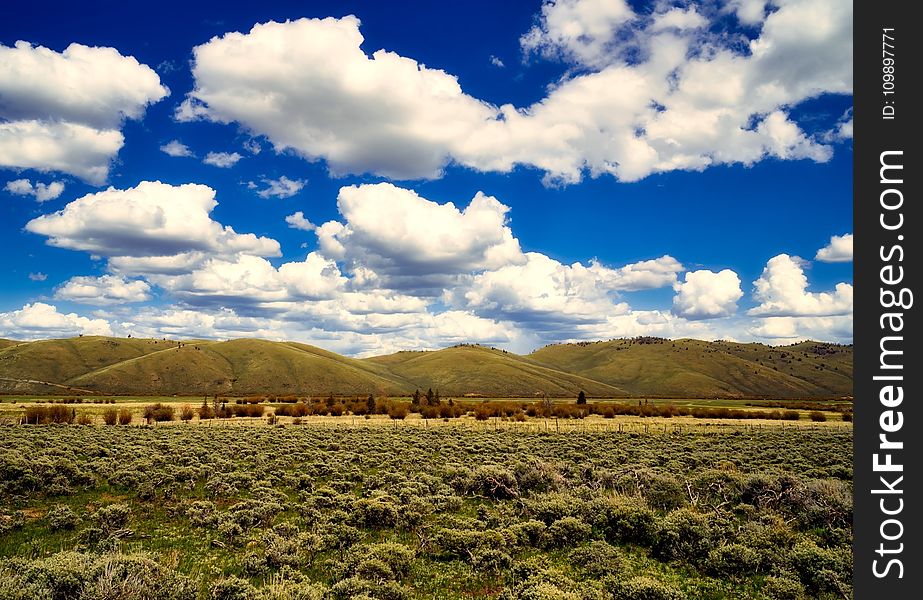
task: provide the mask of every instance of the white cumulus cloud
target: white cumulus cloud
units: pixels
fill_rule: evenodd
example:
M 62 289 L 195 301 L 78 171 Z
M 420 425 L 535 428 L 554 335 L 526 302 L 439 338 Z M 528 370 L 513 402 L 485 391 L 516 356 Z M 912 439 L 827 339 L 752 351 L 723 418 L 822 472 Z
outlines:
M 54 181 L 47 184 L 41 182 L 37 182 L 33 185 L 29 179 L 19 179 L 8 181 L 4 188 L 7 192 L 18 195 L 26 195 L 33 196 L 37 202 L 44 202 L 58 198 L 63 192 L 65 188 L 63 182 Z
M 11 47 L 0 45 L 0 167 L 35 169 L 41 171 L 60 171 L 74 175 L 94 184 L 102 184 L 108 176 L 110 160 L 119 152 L 124 140 L 120 128 L 125 119 L 140 119 L 148 105 L 158 101 L 169 93 L 155 72 L 132 57 L 123 56 L 114 48 L 90 47 L 73 42 L 61 53 L 19 40 Z
M 754 316 L 780 317 L 815 316 L 834 316 L 851 314 L 853 310 L 853 286 L 847 283 L 838 283 L 833 292 L 809 292 L 807 277 L 804 272 L 804 260 L 781 253 L 769 260 L 760 277 L 754 283 L 754 299 L 761 303 L 758 306 L 749 310 L 748 314 Z
M 167 143 L 160 146 L 160 150 L 171 157 L 190 157 L 195 156 L 188 146 L 175 139 Z
M 158 265 L 165 268 L 179 264 L 187 268 L 207 255 L 231 255 L 243 252 L 261 256 L 278 256 L 281 248 L 275 240 L 250 234 L 239 234 L 229 227 L 212 220 L 210 214 L 217 204 L 214 189 L 198 184 L 173 185 L 145 181 L 132 188 L 122 190 L 114 188 L 86 195 L 67 204 L 62 210 L 35 218 L 26 224 L 25 230 L 48 237 L 48 245 L 88 252 L 110 258 L 110 266 L 117 265 L 130 275 L 135 265 L 144 273 L 145 266 Z
M 296 212 L 285 217 L 285 221 L 291 229 L 292 228 L 307 231 L 314 231 L 317 227 L 305 217 L 302 211 L 296 211 Z
M 72 277 L 56 289 L 54 299 L 97 305 L 108 305 L 139 302 L 151 300 L 150 285 L 142 280 L 128 280 L 123 277 L 111 275 L 105 275 L 100 277 L 86 276 L 80 276 Z
M 284 175 L 277 179 L 271 179 L 267 178 L 262 180 L 264 185 L 263 189 L 257 190 L 257 195 L 263 198 L 289 198 L 294 196 L 303 189 L 307 182 L 306 180 L 290 179 Z M 259 186 L 253 182 L 249 182 L 248 187 L 256 190 Z
M 737 302 L 743 295 L 740 279 L 736 273 L 728 268 L 718 272 L 707 270 L 690 271 L 686 273 L 683 282 L 673 285 L 676 292 L 673 302 L 673 309 L 677 315 L 690 319 L 706 319 L 729 316 L 735 313 L 737 308 Z
M 20 339 L 30 339 L 64 337 L 71 337 L 79 334 L 98 335 L 112 335 L 113 331 L 108 321 L 101 319 L 92 319 L 72 313 L 60 313 L 56 306 L 41 302 L 35 302 L 30 304 L 26 304 L 20 309 L 7 312 L 0 312 L 0 335 Z
M 235 152 L 231 153 L 225 152 L 208 152 L 206 156 L 203 160 L 203 163 L 220 168 L 230 168 L 243 158 L 239 153 Z
M 334 174 L 370 172 L 398 179 L 436 178 L 452 162 L 478 170 L 508 172 L 520 164 L 544 171 L 547 183 L 568 183 L 607 174 L 628 182 L 671 170 L 701 170 L 717 164 L 752 164 L 766 158 L 828 160 L 833 150 L 805 132 L 790 114 L 791 107 L 822 94 L 851 94 L 851 5 L 837 0 L 778 1 L 751 40 L 732 39 L 708 33 L 704 15 L 693 8 L 659 10 L 639 17 L 624 1 L 564 0 L 544 4 L 539 24 L 522 38 L 525 49 L 570 60 L 584 66 L 551 87 L 546 97 L 530 106 L 493 105 L 466 94 L 455 76 L 385 50 L 364 53 L 358 18 L 314 19 L 256 24 L 248 33 L 228 33 L 194 49 L 195 87 L 178 110 L 177 118 L 203 118 L 222 123 L 239 123 L 251 134 L 265 136 L 278 151 L 293 150 L 309 160 L 324 159 Z M 756 15 L 757 9 L 740 5 L 738 14 Z
M 851 262 L 853 259 L 853 234 L 845 234 L 840 236 L 836 235 L 832 236 L 828 245 L 818 250 L 814 260 L 831 263 L 838 262 Z

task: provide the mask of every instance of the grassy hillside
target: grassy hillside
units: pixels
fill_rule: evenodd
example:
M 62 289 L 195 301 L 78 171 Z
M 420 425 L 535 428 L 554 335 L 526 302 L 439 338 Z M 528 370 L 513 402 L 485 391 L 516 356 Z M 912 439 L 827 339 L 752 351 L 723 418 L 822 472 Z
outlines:
M 15 380 L 31 380 L 63 384 L 80 375 L 99 368 L 119 363 L 176 346 L 176 342 L 159 340 L 128 338 L 113 338 L 97 336 L 85 336 L 71 339 L 53 339 L 30 342 L 15 342 L 0 349 L 0 377 L 8 378 L 0 381 L 0 390 L 45 393 L 52 391 L 60 393 L 60 389 L 51 390 L 46 385 Z
M 328 394 L 403 393 L 410 385 L 396 378 L 385 376 L 363 366 L 360 362 L 307 346 L 250 339 L 242 339 L 233 341 L 189 344 L 108 366 L 73 378 L 68 382 L 79 387 L 121 394 L 219 393 L 226 394 Z
M 358 360 L 304 344 L 250 339 L 184 342 L 87 336 L 78 338 L 0 344 L 0 393 L 66 393 L 67 387 L 104 393 L 136 395 L 207 394 L 295 394 L 300 395 L 407 394 L 416 389 L 438 389 L 443 396 L 471 395 L 528 397 L 544 394 L 556 397 L 574 397 L 581 389 L 592 397 L 656 396 L 663 397 L 824 397 L 852 395 L 852 347 L 810 342 L 785 347 L 690 340 L 669 341 L 650 338 L 547 346 L 525 357 L 480 346 L 464 345 L 431 352 L 405 352 Z
M 541 365 L 520 356 L 500 350 L 467 345 L 453 347 L 433 352 L 403 352 L 388 356 L 369 359 L 367 361 L 385 366 L 392 372 L 415 384 L 421 391 L 431 388 L 445 395 L 477 394 L 487 396 L 533 396 L 545 393 L 551 396 L 575 396 L 581 389 L 591 396 L 627 396 L 626 392 L 618 387 L 562 371 L 553 367 Z
M 674 397 L 725 397 L 758 396 L 792 397 L 843 396 L 852 394 L 852 347 L 811 342 L 787 347 L 773 347 L 760 344 L 742 344 L 693 340 L 667 340 L 644 338 L 582 344 L 562 344 L 545 347 L 528 356 L 533 360 L 625 389 L 633 395 L 648 395 Z

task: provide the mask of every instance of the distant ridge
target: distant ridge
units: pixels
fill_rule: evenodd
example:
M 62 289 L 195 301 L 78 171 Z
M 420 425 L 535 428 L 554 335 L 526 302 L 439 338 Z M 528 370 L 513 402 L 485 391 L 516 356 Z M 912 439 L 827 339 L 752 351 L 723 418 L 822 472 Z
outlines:
M 157 395 L 246 394 L 345 395 L 370 394 L 405 395 L 416 389 L 434 388 L 444 396 L 529 397 L 539 396 L 572 397 L 582 390 L 591 397 L 754 397 L 807 398 L 852 396 L 852 346 L 810 342 L 781 347 L 683 339 L 638 338 L 586 343 L 549 345 L 525 356 L 477 345 L 460 345 L 436 351 L 404 352 L 364 359 L 353 359 L 306 344 L 249 339 L 222 341 L 181 341 L 85 336 L 76 338 L 18 342 L 0 339 L 0 393 L 60 394 L 69 389 L 108 394 Z

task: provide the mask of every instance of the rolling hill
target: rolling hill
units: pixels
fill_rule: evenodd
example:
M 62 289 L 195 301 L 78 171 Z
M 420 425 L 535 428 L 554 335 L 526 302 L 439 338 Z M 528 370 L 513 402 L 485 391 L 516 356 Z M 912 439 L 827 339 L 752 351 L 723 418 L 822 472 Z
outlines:
M 723 342 L 710 342 L 690 339 L 666 340 L 655 338 L 637 338 L 603 342 L 551 345 L 534 352 L 528 357 L 541 364 L 552 364 L 563 370 L 625 389 L 634 396 L 685 397 L 820 397 L 852 395 L 852 347 L 811 342 L 784 347 Z
M 356 360 L 306 344 L 249 339 L 222 341 L 178 341 L 88 336 L 78 338 L 0 343 L 0 393 L 97 393 L 132 395 L 262 394 L 337 395 L 369 394 L 405 395 L 415 390 L 432 388 L 447 396 L 529 397 L 545 394 L 554 397 L 573 397 L 581 390 L 591 397 L 845 397 L 852 394 L 852 346 L 808 342 L 786 347 L 691 340 L 666 340 L 646 338 L 548 346 L 525 356 L 475 345 L 462 345 L 435 351 L 407 352 Z
M 441 394 L 458 396 L 468 394 L 488 396 L 532 396 L 544 393 L 550 396 L 576 396 L 581 389 L 590 396 L 605 397 L 628 396 L 627 392 L 613 385 L 563 371 L 550 365 L 542 365 L 520 356 L 500 350 L 474 345 L 463 345 L 432 352 L 402 352 L 384 357 L 370 358 L 365 361 L 385 366 L 393 373 L 413 383 L 416 388 L 440 390 Z

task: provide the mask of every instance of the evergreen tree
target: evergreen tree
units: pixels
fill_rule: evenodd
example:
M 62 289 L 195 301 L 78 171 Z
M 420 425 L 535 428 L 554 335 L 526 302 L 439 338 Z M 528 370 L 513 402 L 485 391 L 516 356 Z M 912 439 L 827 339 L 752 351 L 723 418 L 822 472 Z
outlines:
M 582 390 L 581 390 L 578 395 L 577 400 L 577 404 L 580 405 L 585 405 L 587 402 L 586 396 L 584 391 Z

